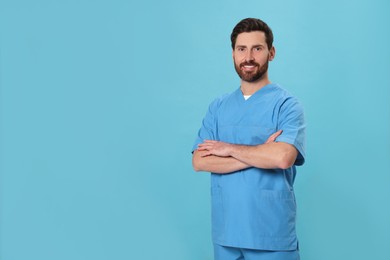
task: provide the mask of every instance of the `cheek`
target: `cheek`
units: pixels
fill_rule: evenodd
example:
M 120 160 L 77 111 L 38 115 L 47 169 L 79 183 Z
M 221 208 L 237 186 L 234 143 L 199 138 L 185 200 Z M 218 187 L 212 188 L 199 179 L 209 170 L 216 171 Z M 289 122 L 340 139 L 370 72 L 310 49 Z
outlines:
M 256 57 L 256 60 L 259 62 L 257 63 L 263 64 L 267 62 L 269 60 L 270 56 L 267 54 L 261 54 L 263 55 L 258 55 L 260 56 Z
M 237 62 L 239 62 L 245 59 L 245 54 L 238 54 L 236 53 L 233 57 L 233 59 Z
M 237 57 L 233 57 L 233 59 L 234 65 L 239 66 L 241 62 Z

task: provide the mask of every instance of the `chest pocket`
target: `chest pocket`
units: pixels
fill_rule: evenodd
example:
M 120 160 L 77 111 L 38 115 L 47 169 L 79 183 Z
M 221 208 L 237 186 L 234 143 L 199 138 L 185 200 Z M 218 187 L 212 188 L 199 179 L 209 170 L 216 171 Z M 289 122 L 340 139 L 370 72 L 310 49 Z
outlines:
M 232 126 L 220 126 L 219 129 L 218 136 L 220 141 L 232 143 L 234 144 L 253 145 L 263 144 L 267 140 L 269 136 L 276 132 L 276 127 L 272 128 L 260 126 L 239 126 L 236 125 Z

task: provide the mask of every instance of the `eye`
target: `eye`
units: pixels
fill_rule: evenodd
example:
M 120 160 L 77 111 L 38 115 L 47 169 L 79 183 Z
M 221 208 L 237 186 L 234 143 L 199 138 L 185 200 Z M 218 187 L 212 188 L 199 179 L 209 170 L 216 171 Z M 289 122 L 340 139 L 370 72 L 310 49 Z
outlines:
M 238 47 L 237 50 L 238 52 L 242 52 L 245 51 L 245 48 L 241 47 Z
M 262 48 L 260 47 L 255 47 L 254 50 L 258 52 L 262 50 Z

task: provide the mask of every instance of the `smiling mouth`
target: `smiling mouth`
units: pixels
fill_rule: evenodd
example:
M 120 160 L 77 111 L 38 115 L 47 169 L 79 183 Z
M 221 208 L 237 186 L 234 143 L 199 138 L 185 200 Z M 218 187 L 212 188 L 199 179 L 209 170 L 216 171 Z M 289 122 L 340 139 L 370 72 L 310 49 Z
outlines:
M 254 69 L 258 66 L 254 65 L 242 65 L 241 68 L 242 70 L 247 71 L 251 71 L 256 70 Z

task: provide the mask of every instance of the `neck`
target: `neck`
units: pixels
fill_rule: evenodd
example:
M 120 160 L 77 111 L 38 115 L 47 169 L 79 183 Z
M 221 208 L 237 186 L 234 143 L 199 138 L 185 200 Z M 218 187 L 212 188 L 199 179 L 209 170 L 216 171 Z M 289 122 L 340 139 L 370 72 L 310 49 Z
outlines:
M 241 90 L 244 96 L 245 95 L 251 95 L 253 94 L 265 86 L 271 83 L 267 76 L 264 77 L 254 82 L 248 82 L 241 80 Z

